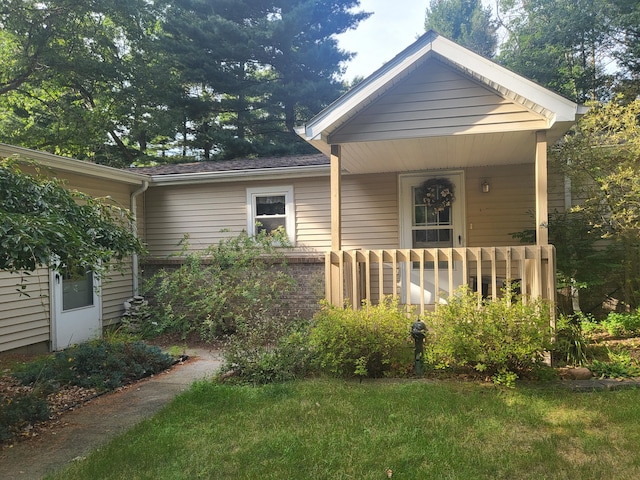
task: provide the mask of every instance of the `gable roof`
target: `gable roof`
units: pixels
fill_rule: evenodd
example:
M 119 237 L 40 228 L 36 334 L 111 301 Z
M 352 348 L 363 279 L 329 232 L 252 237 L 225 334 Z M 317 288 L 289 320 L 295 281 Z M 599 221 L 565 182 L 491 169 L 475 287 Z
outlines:
M 342 169 L 354 173 L 390 172 L 525 163 L 532 163 L 536 131 L 546 131 L 548 144 L 554 143 L 586 112 L 585 108 L 443 37 L 431 30 L 304 125 L 295 130 L 301 137 L 329 156 L 332 143 L 342 145 Z
M 574 123 L 577 116 L 586 112 L 585 108 L 465 48 L 433 31 L 429 31 L 367 78 L 314 117 L 305 126 L 297 128 L 297 133 L 312 143 L 324 139 L 413 72 L 429 59 L 435 58 L 448 65 L 492 90 L 501 96 L 523 106 L 530 111 L 537 113 L 547 119 L 550 129 L 555 123 L 566 122 Z

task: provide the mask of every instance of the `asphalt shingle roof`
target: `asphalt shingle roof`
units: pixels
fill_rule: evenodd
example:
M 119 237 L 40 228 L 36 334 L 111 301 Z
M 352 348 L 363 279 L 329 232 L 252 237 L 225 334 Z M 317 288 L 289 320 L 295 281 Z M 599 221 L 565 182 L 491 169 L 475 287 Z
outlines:
M 314 154 L 310 155 L 304 155 L 281 157 L 267 157 L 229 160 L 223 161 L 205 161 L 177 164 L 167 164 L 149 167 L 134 167 L 127 169 L 133 172 L 151 175 L 163 175 L 212 172 L 222 172 L 261 169 L 329 165 L 330 161 L 326 155 L 322 154 Z

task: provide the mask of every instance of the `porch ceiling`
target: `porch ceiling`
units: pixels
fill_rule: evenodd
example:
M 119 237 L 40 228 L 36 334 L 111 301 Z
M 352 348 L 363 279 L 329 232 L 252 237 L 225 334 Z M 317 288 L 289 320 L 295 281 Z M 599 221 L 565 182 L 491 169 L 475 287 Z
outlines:
M 346 172 L 356 174 L 413 171 L 432 169 L 447 169 L 493 165 L 533 163 L 535 159 L 535 149 L 536 133 L 532 131 L 520 131 L 483 134 L 373 141 L 342 144 L 342 169 Z M 311 142 L 325 154 L 330 155 L 330 146 L 322 142 Z

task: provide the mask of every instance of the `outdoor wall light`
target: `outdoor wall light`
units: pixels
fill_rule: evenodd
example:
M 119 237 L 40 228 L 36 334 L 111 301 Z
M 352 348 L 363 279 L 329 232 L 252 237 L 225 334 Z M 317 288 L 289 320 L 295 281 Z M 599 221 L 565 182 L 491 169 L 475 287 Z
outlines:
M 484 193 L 489 193 L 490 191 L 490 185 L 488 181 L 486 180 L 485 179 L 481 185 L 482 191 Z

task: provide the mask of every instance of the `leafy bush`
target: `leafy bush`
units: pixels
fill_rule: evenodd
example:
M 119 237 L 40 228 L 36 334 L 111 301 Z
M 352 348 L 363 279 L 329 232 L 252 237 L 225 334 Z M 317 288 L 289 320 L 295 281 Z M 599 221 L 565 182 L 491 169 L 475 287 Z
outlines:
M 622 350 L 618 351 L 608 350 L 608 361 L 603 361 L 594 359 L 589 368 L 596 377 L 605 378 L 624 378 L 640 376 L 640 367 L 632 360 L 631 353 L 627 350 Z
M 19 429 L 21 425 L 45 420 L 49 418 L 49 410 L 46 400 L 32 394 L 28 394 L 12 398 L 0 399 L 0 441 L 6 440 L 12 437 L 15 430 Z
M 77 385 L 86 388 L 93 388 L 99 391 L 107 391 L 169 368 L 173 361 L 169 355 L 165 354 L 156 346 L 149 346 L 140 341 L 121 341 L 111 342 L 100 339 L 76 345 L 64 350 L 25 365 L 12 375 L 25 385 L 37 385 L 45 391 L 53 389 L 56 385 L 65 384 Z
M 385 375 L 407 373 L 413 360 L 412 342 L 409 334 L 411 322 L 406 311 L 398 306 L 398 300 L 386 298 L 376 306 L 365 302 L 359 310 L 331 306 L 325 303 L 315 316 L 310 335 L 310 344 L 314 351 L 316 364 L 320 370 L 331 375 L 342 377 L 362 376 L 377 377 Z
M 509 381 L 508 371 L 519 374 L 531 371 L 540 363 L 545 352 L 551 347 L 550 308 L 543 300 L 524 300 L 506 290 L 497 301 L 485 300 L 479 307 L 477 294 L 462 286 L 449 300 L 447 304 L 439 305 L 436 311 L 427 313 L 424 318 L 429 331 L 429 335 L 424 357 L 437 369 L 474 369 L 493 376 L 499 373 L 499 378 Z
M 631 313 L 620 313 L 612 312 L 608 314 L 606 319 L 601 322 L 601 326 L 612 336 L 621 337 L 630 337 L 640 334 L 640 311 L 637 310 Z
M 178 333 L 184 336 L 195 330 L 206 340 L 241 330 L 271 314 L 283 295 L 293 287 L 293 279 L 280 267 L 285 264 L 281 249 L 289 244 L 285 233 L 277 230 L 269 236 L 264 231 L 254 237 L 243 233 L 235 237 L 226 239 L 201 251 L 191 252 L 185 237 L 182 250 L 176 255 L 184 258 L 182 265 L 172 270 L 162 270 L 145 283 L 145 292 L 156 299 L 153 309 L 153 320 L 158 323 L 158 331 Z M 280 259 L 280 264 L 274 263 L 274 257 Z
M 222 372 L 233 371 L 233 380 L 238 383 L 261 384 L 286 381 L 301 378 L 307 375 L 310 368 L 312 353 L 309 347 L 309 333 L 308 322 L 295 322 L 280 318 L 258 324 L 230 338 L 224 352 L 225 362 Z

